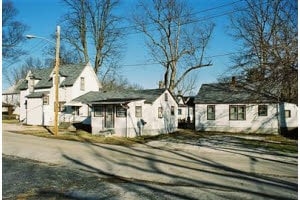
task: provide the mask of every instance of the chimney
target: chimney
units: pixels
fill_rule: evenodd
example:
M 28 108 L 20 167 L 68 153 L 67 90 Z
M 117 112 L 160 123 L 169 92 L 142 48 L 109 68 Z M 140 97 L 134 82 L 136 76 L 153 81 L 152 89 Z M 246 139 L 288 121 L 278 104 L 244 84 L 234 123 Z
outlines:
M 165 88 L 164 85 L 163 81 L 159 81 L 159 89 L 161 89 Z
M 236 78 L 237 77 L 233 76 L 231 82 L 232 89 L 233 88 L 237 87 L 236 86 Z
M 30 73 L 29 76 L 28 85 L 29 93 L 33 93 L 34 91 L 34 86 L 35 82 L 34 77 L 32 73 Z

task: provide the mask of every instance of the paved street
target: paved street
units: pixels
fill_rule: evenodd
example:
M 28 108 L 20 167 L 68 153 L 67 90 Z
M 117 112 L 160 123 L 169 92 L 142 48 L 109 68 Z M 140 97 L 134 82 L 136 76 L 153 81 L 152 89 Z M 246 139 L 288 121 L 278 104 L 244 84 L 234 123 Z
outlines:
M 298 180 L 297 175 L 297 154 L 279 154 L 269 153 L 264 150 L 255 150 L 243 148 L 233 148 L 234 144 L 226 141 L 227 145 L 196 145 L 156 142 L 152 142 L 147 145 L 139 145 L 132 147 L 127 147 L 98 144 L 83 143 L 42 138 L 12 133 L 4 125 L 3 130 L 3 154 L 44 162 L 43 167 L 52 168 L 53 166 L 64 169 L 61 175 L 50 178 L 54 179 L 74 170 L 82 180 L 82 185 L 77 185 L 75 190 L 72 185 L 68 189 L 67 185 L 61 192 L 64 194 L 71 191 L 81 191 L 79 199 L 89 198 L 91 194 L 93 199 L 104 198 L 98 195 L 97 191 L 102 191 L 108 187 L 113 199 L 208 199 L 297 199 Z M 12 184 L 13 179 L 9 175 L 3 177 L 3 184 Z M 7 160 L 4 159 L 4 165 L 3 174 L 12 173 L 6 165 Z M 42 174 L 36 174 L 31 170 L 33 175 L 42 177 Z M 31 169 L 40 168 L 40 163 Z M 93 184 L 88 185 L 90 176 Z M 25 166 L 24 171 L 30 172 Z M 3 187 L 5 195 L 5 189 L 10 187 Z M 30 183 L 27 191 L 31 188 Z M 76 174 L 70 177 L 75 178 Z M 30 166 L 32 161 L 28 161 Z

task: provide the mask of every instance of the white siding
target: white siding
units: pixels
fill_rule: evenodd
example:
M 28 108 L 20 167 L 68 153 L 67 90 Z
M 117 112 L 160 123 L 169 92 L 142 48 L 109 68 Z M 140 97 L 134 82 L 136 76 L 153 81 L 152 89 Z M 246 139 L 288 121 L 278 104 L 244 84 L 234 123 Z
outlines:
M 70 97 L 70 100 L 87 93 L 87 92 L 92 91 L 99 91 L 99 83 L 98 79 L 90 65 L 87 65 L 82 72 L 73 85 L 72 89 L 72 93 Z M 80 78 L 83 77 L 85 82 L 85 90 L 80 90 Z
M 277 104 L 266 104 L 268 107 L 268 116 L 258 116 L 258 104 L 230 104 L 233 105 L 246 105 L 246 120 L 229 120 L 229 104 L 215 104 L 215 120 L 207 120 L 207 104 L 195 104 L 196 115 L 195 124 L 196 130 L 207 131 L 232 132 L 257 133 L 278 133 Z
M 280 115 L 280 126 L 283 128 L 294 128 L 298 127 L 298 108 L 296 104 L 288 103 L 283 103 L 279 105 Z M 289 110 L 291 112 L 291 116 L 287 118 L 285 116 L 285 110 Z
M 150 122 L 149 117 L 152 116 L 152 113 L 148 113 L 147 111 L 147 107 L 150 105 L 144 104 L 144 100 L 142 101 L 138 101 L 132 102 L 128 104 L 129 108 L 127 111 L 127 120 L 126 124 L 127 124 L 126 136 L 129 137 L 135 137 L 143 134 L 143 130 L 147 127 Z M 135 107 L 137 106 L 142 106 L 142 117 L 136 117 L 135 114 Z M 144 126 L 141 123 L 141 119 L 148 123 Z
M 29 93 L 29 91 L 27 90 L 22 90 L 20 93 L 20 118 L 19 118 L 21 122 L 26 123 L 27 118 L 26 113 L 25 103 L 27 99 L 26 97 Z
M 177 130 L 177 114 L 178 106 L 176 102 L 169 92 L 167 90 L 166 93 L 168 93 L 168 101 L 164 100 L 164 93 L 151 104 L 144 103 L 144 100 L 129 102 L 127 112 L 127 117 L 116 117 L 116 112 L 114 112 L 114 136 L 127 137 L 135 137 L 141 135 L 157 135 L 163 133 L 168 133 L 173 132 Z M 92 134 L 98 134 L 102 131 L 105 131 L 104 124 L 104 117 L 94 117 L 94 110 L 91 115 L 92 115 Z M 142 106 L 142 117 L 135 117 L 135 106 Z M 163 117 L 161 118 L 158 117 L 158 107 L 163 107 Z M 171 115 L 171 106 L 174 106 L 174 115 Z M 142 120 L 146 122 L 144 126 L 141 124 Z
M 69 102 L 73 99 L 90 91 L 99 91 L 99 83 L 98 79 L 89 63 L 83 70 L 81 74 L 77 79 L 72 87 L 59 87 L 59 102 Z M 27 123 L 37 125 L 43 125 L 41 115 L 42 117 L 41 109 L 35 109 L 35 115 L 27 115 L 24 103 L 25 103 L 25 100 L 30 101 L 30 105 L 37 103 L 35 100 L 27 99 L 26 96 L 30 94 L 28 89 L 20 92 L 20 120 L 26 122 L 26 117 L 30 118 Z M 41 89 L 35 89 L 34 92 L 40 92 L 44 91 L 49 92 L 49 105 L 44 106 L 44 125 L 48 125 L 53 126 L 54 120 L 54 112 L 55 90 L 54 86 L 53 88 Z M 80 109 L 80 114 L 77 116 L 72 114 L 69 108 L 66 110 L 70 112 L 63 112 L 59 113 L 59 121 L 71 122 L 74 121 L 82 121 L 85 123 L 89 124 L 90 122 L 88 106 L 84 104 Z M 85 91 L 80 91 L 80 77 L 85 77 Z M 64 77 L 61 77 L 60 81 L 63 81 Z M 36 119 L 31 119 L 31 117 L 38 118 Z
M 43 102 L 41 98 L 31 98 L 33 99 L 29 99 L 27 105 L 27 112 L 26 110 L 27 118 L 27 124 L 32 125 L 39 125 L 43 124 L 43 111 L 42 113 L 43 107 Z
M 100 131 L 103 131 L 104 129 L 104 117 L 94 117 L 94 111 L 92 111 L 91 123 L 92 127 L 92 134 L 95 134 L 96 135 L 100 133 Z

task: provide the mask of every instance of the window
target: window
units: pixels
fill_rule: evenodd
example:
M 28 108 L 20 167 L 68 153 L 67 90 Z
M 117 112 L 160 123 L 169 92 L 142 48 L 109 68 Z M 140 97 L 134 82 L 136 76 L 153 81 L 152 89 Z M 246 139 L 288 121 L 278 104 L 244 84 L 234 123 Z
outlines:
M 215 105 L 207 105 L 207 120 L 215 120 Z
M 258 116 L 267 116 L 268 114 L 267 109 L 268 111 L 268 106 L 266 105 L 258 105 Z
M 62 112 L 65 110 L 65 106 L 63 105 L 67 102 L 64 101 L 63 102 L 59 102 L 59 110 L 57 111 Z
M 182 109 L 178 109 L 178 115 L 182 115 Z
M 78 116 L 79 116 L 79 111 L 80 107 L 76 106 L 72 106 L 73 113 L 71 114 Z
M 246 120 L 246 106 L 242 105 L 230 105 L 229 108 L 229 119 L 232 120 Z
M 95 106 L 94 109 L 94 116 L 97 117 L 103 117 L 104 109 L 104 107 L 102 106 Z
M 163 116 L 163 111 L 162 107 L 158 107 L 158 118 L 162 118 Z
M 142 117 L 142 106 L 136 106 L 135 109 L 135 117 Z
M 171 106 L 171 115 L 174 116 L 175 114 L 175 107 L 173 106 Z
M 126 117 L 126 109 L 125 108 L 121 106 L 117 106 L 116 109 L 116 116 L 119 117 Z
M 85 89 L 85 79 L 86 78 L 82 77 L 80 79 L 80 90 L 84 91 Z
M 285 110 L 285 118 L 290 118 L 291 116 L 291 110 Z
M 43 98 L 43 105 L 49 105 L 49 96 L 48 95 L 44 95 Z
M 168 94 L 167 93 L 163 94 L 165 95 L 165 101 L 168 101 Z

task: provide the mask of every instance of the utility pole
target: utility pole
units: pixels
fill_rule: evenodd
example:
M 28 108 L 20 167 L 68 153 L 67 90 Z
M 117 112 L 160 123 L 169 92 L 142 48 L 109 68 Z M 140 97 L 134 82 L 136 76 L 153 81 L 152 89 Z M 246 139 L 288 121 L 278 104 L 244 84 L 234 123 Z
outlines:
M 55 94 L 54 109 L 55 113 L 54 120 L 54 135 L 57 136 L 58 134 L 58 117 L 59 99 L 59 64 L 59 58 L 60 40 L 60 26 L 57 26 L 56 37 L 56 48 L 55 65 L 55 70 L 54 68 L 55 74 Z
M 46 38 L 33 35 L 26 35 L 26 38 L 30 39 L 35 38 L 43 39 L 44 40 L 55 45 L 56 47 L 55 63 L 54 74 L 55 74 L 54 79 L 55 94 L 54 107 L 54 135 L 57 136 L 58 134 L 58 117 L 59 99 L 59 59 L 60 41 L 60 26 L 57 26 L 56 35 L 56 43 Z M 27 116 L 27 113 L 26 111 L 26 115 Z M 26 119 L 28 118 L 26 117 Z

